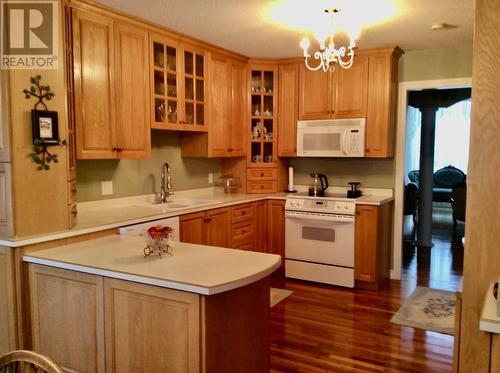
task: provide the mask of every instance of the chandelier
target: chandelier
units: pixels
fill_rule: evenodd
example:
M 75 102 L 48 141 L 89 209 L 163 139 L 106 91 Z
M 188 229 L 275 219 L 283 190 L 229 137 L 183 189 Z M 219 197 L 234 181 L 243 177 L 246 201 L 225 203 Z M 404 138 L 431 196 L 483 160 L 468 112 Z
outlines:
M 305 65 L 310 70 L 315 71 L 321 68 L 326 72 L 330 67 L 335 68 L 334 64 L 338 64 L 342 68 L 347 69 L 352 66 L 354 57 L 355 41 L 351 36 L 348 47 L 343 46 L 337 49 L 335 46 L 334 39 L 335 30 L 331 30 L 324 39 L 318 38 L 319 46 L 319 50 L 314 53 L 314 59 L 320 62 L 314 67 L 309 64 L 309 60 L 311 56 L 308 52 L 310 44 L 308 37 L 303 38 L 300 44 L 304 52 Z M 333 16 L 341 10 L 337 8 L 324 9 L 331 16 L 332 26 L 333 24 Z

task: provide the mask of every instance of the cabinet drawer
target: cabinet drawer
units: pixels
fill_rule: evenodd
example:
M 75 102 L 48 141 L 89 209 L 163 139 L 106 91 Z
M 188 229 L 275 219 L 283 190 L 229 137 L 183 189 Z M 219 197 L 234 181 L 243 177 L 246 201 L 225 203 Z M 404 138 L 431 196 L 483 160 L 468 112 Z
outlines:
M 247 170 L 247 180 L 277 180 L 277 169 L 273 168 L 266 168 L 264 169 L 251 169 Z
M 253 221 L 245 221 L 240 223 L 232 224 L 231 231 L 231 242 L 242 241 L 248 241 L 253 239 L 254 233 Z
M 252 240 L 248 241 L 239 241 L 232 244 L 232 248 L 237 249 L 250 251 L 254 251 L 254 245 Z
M 277 191 L 277 181 L 248 181 L 247 184 L 247 193 L 276 193 Z
M 254 212 L 253 214 L 254 209 L 252 204 L 243 204 L 236 206 L 232 207 L 232 222 L 234 223 L 242 221 L 249 220 L 253 218 Z

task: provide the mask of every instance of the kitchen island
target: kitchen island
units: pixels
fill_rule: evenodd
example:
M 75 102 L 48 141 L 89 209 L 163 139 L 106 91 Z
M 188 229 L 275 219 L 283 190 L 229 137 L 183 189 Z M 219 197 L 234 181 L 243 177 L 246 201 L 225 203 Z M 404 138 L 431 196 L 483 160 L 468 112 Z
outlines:
M 34 252 L 24 256 L 24 261 L 29 263 L 30 319 L 33 350 L 49 355 L 65 369 L 82 372 L 267 372 L 269 368 L 269 276 L 280 264 L 280 257 L 275 255 L 175 242 L 172 256 L 143 256 L 143 238 L 113 235 L 106 237 Z

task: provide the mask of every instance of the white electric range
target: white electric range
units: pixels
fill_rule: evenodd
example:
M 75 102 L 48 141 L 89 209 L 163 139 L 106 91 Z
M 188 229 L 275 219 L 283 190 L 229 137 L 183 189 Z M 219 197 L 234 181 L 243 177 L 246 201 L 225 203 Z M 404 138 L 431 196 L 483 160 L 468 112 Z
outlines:
M 285 206 L 285 273 L 288 277 L 354 288 L 354 255 L 355 199 L 347 198 L 345 194 L 328 194 L 324 197 L 311 197 L 306 194 L 288 195 Z

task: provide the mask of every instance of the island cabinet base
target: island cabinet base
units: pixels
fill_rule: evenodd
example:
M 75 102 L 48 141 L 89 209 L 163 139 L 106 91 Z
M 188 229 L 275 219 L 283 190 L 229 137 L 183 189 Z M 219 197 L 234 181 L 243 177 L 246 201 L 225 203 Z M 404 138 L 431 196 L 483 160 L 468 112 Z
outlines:
M 208 296 L 44 266 L 29 263 L 31 316 L 31 338 L 34 350 L 50 356 L 66 370 L 76 372 L 241 372 L 256 373 L 269 371 L 270 352 L 269 335 L 269 277 L 230 291 Z

